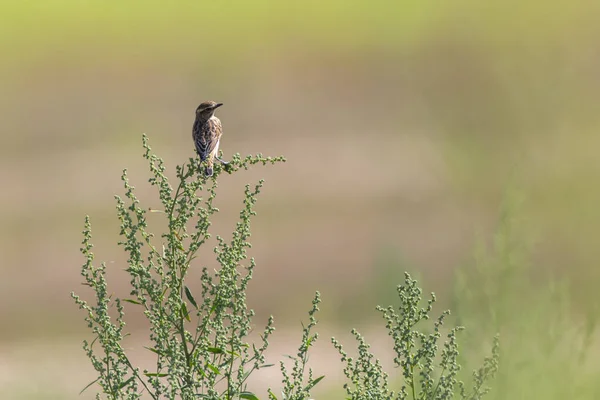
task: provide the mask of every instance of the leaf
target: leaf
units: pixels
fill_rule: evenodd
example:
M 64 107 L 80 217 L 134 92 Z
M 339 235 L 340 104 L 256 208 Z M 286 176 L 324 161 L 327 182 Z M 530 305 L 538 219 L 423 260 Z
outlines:
M 80 391 L 79 395 L 80 395 L 86 390 L 100 379 L 100 377 L 96 379 L 87 385 Z
M 249 370 L 245 372 L 240 381 L 243 382 L 247 381 L 246 380 L 250 375 L 253 371 L 254 370 Z
M 235 357 L 240 357 L 240 354 L 236 352 L 231 350 L 229 350 L 225 351 L 229 354 L 234 356 Z
M 213 301 L 213 302 L 212 306 L 208 315 L 212 315 L 215 310 L 216 310 L 219 300 L 218 294 Z
M 193 306 L 197 309 L 198 309 L 198 306 L 191 292 L 187 286 L 184 287 L 185 294 L 187 298 Z
M 220 375 L 220 373 L 219 369 L 215 366 L 209 363 L 206 364 L 207 368 L 208 368 L 214 373 L 217 375 Z
M 167 373 L 144 373 L 145 376 L 150 377 L 165 377 L 170 375 Z
M 134 377 L 130 377 L 129 379 L 119 385 L 119 389 L 121 389 L 128 385 L 129 385 L 129 383 L 133 381 L 136 378 Z
M 164 300 L 164 297 L 168 290 L 169 290 L 169 286 L 166 286 L 163 291 L 161 295 L 161 300 Z
M 190 322 L 191 322 L 191 319 L 185 303 L 182 303 L 181 306 L 181 312 L 183 317 Z
M 224 353 L 224 350 L 220 348 L 210 347 L 206 350 L 209 352 L 215 354 L 220 354 Z
M 163 355 L 163 353 L 153 348 L 148 347 L 144 346 L 142 346 L 146 349 L 154 353 L 159 355 Z
M 259 400 L 257 396 L 254 394 L 250 392 L 241 392 L 239 396 L 240 398 L 250 400 Z
M 308 391 L 318 384 L 325 376 L 326 375 L 322 375 L 311 382 L 306 386 L 304 390 Z
M 258 367 L 259 369 L 271 367 L 275 365 L 276 364 L 265 364 L 263 365 L 262 365 Z

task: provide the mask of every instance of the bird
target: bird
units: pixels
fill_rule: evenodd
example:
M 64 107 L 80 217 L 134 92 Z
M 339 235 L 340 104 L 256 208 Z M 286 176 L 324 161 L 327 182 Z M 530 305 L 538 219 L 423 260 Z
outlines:
M 196 110 L 196 116 L 192 132 L 193 139 L 196 151 L 200 157 L 202 162 L 206 161 L 205 176 L 209 177 L 213 175 L 213 165 L 215 159 L 223 164 L 228 164 L 218 157 L 218 153 L 220 141 L 222 134 L 222 125 L 220 120 L 214 114 L 216 109 L 222 106 L 224 103 L 217 103 L 213 101 L 207 101 L 200 104 Z

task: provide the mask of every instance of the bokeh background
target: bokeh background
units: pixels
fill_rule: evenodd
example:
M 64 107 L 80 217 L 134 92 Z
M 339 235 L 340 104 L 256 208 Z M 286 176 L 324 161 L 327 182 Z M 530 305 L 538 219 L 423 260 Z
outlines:
M 328 342 L 333 334 L 350 347 L 349 327 L 359 326 L 387 364 L 392 357 L 374 305 L 394 302 L 394 288 L 407 270 L 420 278 L 425 290 L 437 292 L 441 310 L 449 306 L 470 331 L 464 337 L 466 373 L 488 352 L 490 339 L 497 330 L 504 338 L 502 370 L 489 397 L 497 399 L 600 398 L 598 348 L 594 326 L 598 312 L 600 200 L 600 3 L 592 0 L 539 0 L 369 1 L 340 0 L 289 2 L 265 0 L 145 2 L 7 1 L 0 3 L 0 343 L 0 398 L 7 399 L 92 398 L 92 392 L 77 394 L 95 375 L 79 344 L 87 334 L 82 315 L 68 296 L 72 290 L 80 291 L 80 241 L 84 215 L 91 215 L 96 256 L 113 267 L 112 289 L 125 292 L 127 280 L 119 279 L 125 258 L 117 246 L 118 230 L 113 194 L 122 194 L 121 170 L 127 168 L 145 206 L 158 206 L 156 194 L 147 186 L 148 168 L 141 155 L 141 135 L 145 132 L 170 169 L 192 156 L 191 129 L 197 104 L 209 99 L 226 103 L 218 112 L 226 132 L 221 144 L 226 158 L 235 152 L 287 156 L 288 163 L 221 177 L 215 233 L 225 235 L 234 228 L 245 183 L 266 178 L 253 227 L 253 255 L 259 263 L 248 298 L 260 325 L 273 313 L 279 326 L 272 362 L 298 345 L 301 321 L 317 288 L 323 296 L 320 345 L 313 356 L 316 370 L 329 376 L 320 385 L 319 398 L 340 398 L 341 363 Z M 257 383 L 259 392 L 278 383 L 277 370 Z

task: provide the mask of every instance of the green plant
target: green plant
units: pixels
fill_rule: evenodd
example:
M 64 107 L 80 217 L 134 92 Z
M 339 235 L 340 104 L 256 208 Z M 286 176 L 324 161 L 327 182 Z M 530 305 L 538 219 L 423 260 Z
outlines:
M 355 329 L 351 330 L 358 343 L 358 355 L 356 359 L 349 356 L 339 341 L 332 337 L 332 342 L 345 363 L 344 374 L 350 382 L 343 385 L 347 394 L 351 400 L 386 399 L 412 399 L 416 400 L 451 399 L 456 395 L 463 399 L 473 400 L 482 398 L 489 390 L 484 384 L 494 376 L 498 368 L 499 352 L 499 338 L 495 337 L 491 356 L 485 359 L 483 366 L 473 372 L 473 383 L 470 390 L 458 378 L 459 371 L 457 333 L 463 329 L 460 325 L 450 330 L 440 352 L 438 343 L 442 334 L 441 329 L 445 319 L 449 315 L 449 311 L 443 312 L 433 324 L 432 333 L 426 334 L 421 324 L 428 320 L 436 299 L 433 293 L 424 308 L 421 307 L 422 291 L 408 273 L 405 273 L 405 282 L 397 288 L 400 303 L 397 310 L 392 306 L 385 308 L 377 307 L 386 321 L 386 327 L 393 340 L 395 353 L 394 364 L 402 369 L 403 383 L 399 391 L 392 390 L 389 381 L 389 375 L 385 372 L 381 363 L 369 350 L 369 346 L 362 335 Z
M 319 292 L 316 292 L 312 308 L 309 312 L 309 324 L 303 327 L 303 332 L 301 344 L 298 349 L 296 356 L 286 356 L 293 361 L 293 366 L 290 372 L 283 362 L 280 362 L 280 367 L 283 377 L 282 400 L 301 400 L 309 398 L 311 389 L 325 377 L 323 376 L 314 379 L 312 369 L 308 369 L 308 378 L 306 383 L 303 382 L 308 361 L 308 351 L 314 344 L 318 337 L 318 333 L 312 333 L 312 329 L 317 323 L 315 315 L 319 309 L 318 307 L 321 301 Z M 268 392 L 270 400 L 277 400 L 277 397 L 270 388 Z
M 95 268 L 92 250 L 90 218 L 86 216 L 82 253 L 87 259 L 81 270 L 85 282 L 95 293 L 95 304 L 90 304 L 73 293 L 76 304 L 87 312 L 86 320 L 95 337 L 92 342 L 84 341 L 84 348 L 99 376 L 92 384 L 97 383 L 103 393 L 112 399 L 138 399 L 144 392 L 153 398 L 212 399 L 257 398 L 247 387 L 247 379 L 253 371 L 267 367 L 264 356 L 269 336 L 274 332 L 273 319 L 269 319 L 257 345 L 246 342 L 254 312 L 246 306 L 246 290 L 255 266 L 254 258 L 248 259 L 246 251 L 249 247 L 250 220 L 255 214 L 253 208 L 263 183 L 245 189 L 244 206 L 230 242 L 219 236 L 214 250 L 219 268 L 212 273 L 207 266 L 202 268 L 200 293 L 193 294 L 185 279 L 199 249 L 209 238 L 210 217 L 219 210 L 214 206 L 218 176 L 225 171 L 232 173 L 258 163 L 267 164 L 285 160 L 281 157 L 249 156 L 245 158 L 235 155 L 225 168 L 216 165 L 214 178 L 207 180 L 198 172 L 197 160 L 191 158 L 187 164 L 177 167 L 178 186 L 173 190 L 166 175 L 163 160 L 152 153 L 146 135 L 143 144 L 152 176 L 149 182 L 158 189 L 167 226 L 159 241 L 147 229 L 147 209 L 142 207 L 124 170 L 122 177 L 125 190 L 125 200 L 116 195 L 118 216 L 121 222 L 121 245 L 129 256 L 126 270 L 130 277 L 131 290 L 130 297 L 122 299 L 108 294 L 105 263 Z M 125 322 L 124 301 L 138 308 L 149 321 L 151 347 L 146 348 L 156 359 L 155 368 L 141 370 L 133 365 L 123 345 Z M 114 307 L 117 315 L 110 315 Z M 206 197 L 200 195 L 205 189 Z
M 502 364 L 498 371 L 496 382 L 489 395 L 491 399 L 539 398 L 556 400 L 568 398 L 598 398 L 600 387 L 597 377 L 598 369 L 589 361 L 594 355 L 597 319 L 597 312 L 588 313 L 573 303 L 567 281 L 563 276 L 560 281 L 548 276 L 548 271 L 539 269 L 532 260 L 533 249 L 530 230 L 532 225 L 525 217 L 523 209 L 526 204 L 523 191 L 517 187 L 509 187 L 505 192 L 495 228 L 487 242 L 481 240 L 471 264 L 458 269 L 453 301 L 453 308 L 460 316 L 461 323 L 473 326 L 461 339 L 474 348 L 479 348 L 491 332 L 500 332 L 503 340 Z M 463 356 L 460 361 L 467 365 L 471 360 Z
M 235 155 L 227 166 L 216 165 L 213 177 L 206 180 L 195 159 L 175 169 L 178 184 L 175 189 L 170 185 L 162 159 L 153 154 L 145 135 L 143 139 L 144 156 L 149 162 L 151 174 L 150 184 L 158 189 L 161 211 L 143 208 L 124 170 L 122 177 L 126 198 L 116 197 L 122 239 L 119 243 L 128 255 L 126 271 L 130 278 L 130 294 L 125 298 L 109 295 L 106 265 L 94 266 L 90 218 L 86 216 L 82 252 L 86 259 L 82 269 L 83 282 L 96 294 L 91 304 L 72 292 L 76 304 L 87 313 L 86 321 L 95 339 L 84 342 L 83 347 L 99 377 L 83 389 L 95 384 L 101 387 L 95 398 L 134 399 L 148 396 L 154 399 L 243 399 L 258 400 L 257 394 L 248 387 L 248 378 L 256 371 L 273 365 L 266 363 L 265 355 L 274 326 L 273 317 L 269 318 L 257 344 L 249 342 L 254 312 L 246 306 L 246 292 L 253 275 L 255 260 L 248 257 L 251 218 L 255 215 L 254 206 L 263 184 L 262 180 L 252 187 L 247 185 L 239 220 L 229 242 L 217 235 L 215 249 L 217 269 L 211 272 L 207 266 L 202 267 L 197 291 L 190 288 L 188 274 L 200 250 L 210 237 L 211 217 L 219 210 L 213 205 L 217 194 L 217 178 L 224 172 L 233 173 L 259 163 L 266 164 L 285 160 L 281 157 L 249 156 L 245 158 Z M 436 297 L 432 297 L 425 308 L 419 308 L 421 291 L 407 273 L 404 284 L 398 287 L 400 302 L 398 312 L 392 307 L 378 309 L 386 320 L 388 329 L 394 341 L 395 363 L 402 368 L 405 384 L 397 394 L 389 388 L 388 376 L 369 350 L 369 346 L 357 331 L 352 331 L 359 343 L 359 355 L 356 361 L 347 355 L 336 340 L 332 339 L 346 365 L 344 372 L 352 383 L 344 386 L 350 399 L 450 399 L 457 389 L 462 399 L 478 399 L 487 392 L 484 383 L 497 371 L 498 343 L 494 344 L 493 354 L 475 374 L 473 389 L 467 393 L 463 384 L 456 379 L 458 371 L 456 334 L 462 327 L 452 328 L 439 355 L 437 346 L 446 312 L 433 324 L 433 332 L 427 335 L 417 325 L 428 318 Z M 308 352 L 319 336 L 314 330 L 321 294 L 316 292 L 297 354 L 289 357 L 293 365 L 279 364 L 283 376 L 281 400 L 305 400 L 310 398 L 312 390 L 325 376 L 314 377 L 312 369 L 308 367 Z M 140 311 L 148 321 L 150 346 L 144 347 L 156 360 L 152 369 L 136 367 L 125 349 L 125 303 L 134 311 Z M 148 214 L 151 210 L 155 216 L 165 215 L 165 232 L 157 239 L 148 229 Z M 270 388 L 267 393 L 270 400 L 280 399 Z

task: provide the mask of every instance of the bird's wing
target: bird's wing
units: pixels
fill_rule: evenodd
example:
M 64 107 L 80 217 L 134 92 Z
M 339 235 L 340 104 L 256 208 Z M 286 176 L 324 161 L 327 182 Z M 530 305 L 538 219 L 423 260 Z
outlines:
M 202 161 L 206 160 L 211 153 L 216 150 L 218 143 L 222 133 L 222 127 L 221 122 L 217 119 L 212 119 L 207 121 L 209 128 L 204 132 L 196 137 L 195 143 L 196 149 L 201 158 Z

